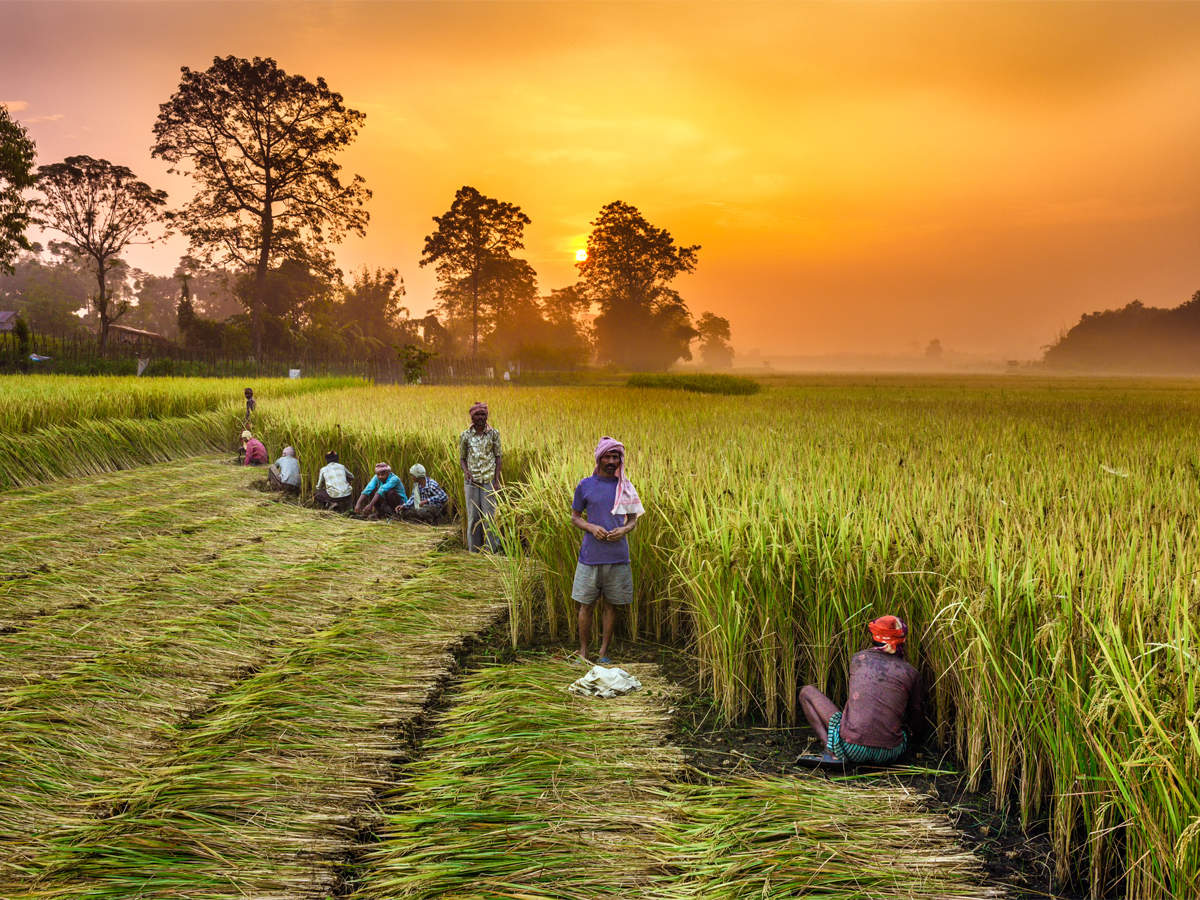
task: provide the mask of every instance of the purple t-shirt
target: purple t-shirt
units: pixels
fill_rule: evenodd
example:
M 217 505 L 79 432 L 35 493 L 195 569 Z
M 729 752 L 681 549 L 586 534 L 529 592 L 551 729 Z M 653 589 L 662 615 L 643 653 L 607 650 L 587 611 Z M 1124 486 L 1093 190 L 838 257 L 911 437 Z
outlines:
M 574 511 L 585 514 L 588 521 L 609 530 L 625 525 L 626 516 L 612 514 L 618 478 L 593 475 L 581 480 L 576 487 L 572 507 Z M 585 531 L 579 555 L 579 562 L 586 565 L 630 563 L 630 557 L 627 538 L 623 536 L 616 542 L 599 541 L 591 534 Z

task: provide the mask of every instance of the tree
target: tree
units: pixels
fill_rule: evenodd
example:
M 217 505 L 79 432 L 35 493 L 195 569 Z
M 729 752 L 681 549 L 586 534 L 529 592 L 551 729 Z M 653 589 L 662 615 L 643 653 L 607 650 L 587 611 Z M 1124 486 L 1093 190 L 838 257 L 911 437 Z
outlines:
M 438 229 L 426 237 L 420 266 L 435 265 L 439 283 L 439 297 L 449 318 L 468 310 L 470 315 L 472 355 L 478 354 L 481 325 L 487 325 L 488 314 L 503 308 L 506 298 L 526 284 L 532 283 L 533 271 L 524 261 L 513 257 L 513 251 L 523 249 L 523 228 L 532 221 L 517 205 L 487 197 L 472 187 L 464 186 L 457 191 L 450 210 L 443 215 L 433 217 Z
M 373 272 L 366 268 L 354 276 L 351 286 L 344 290 L 340 306 L 341 317 L 350 328 L 357 333 L 363 343 L 377 350 L 389 345 L 390 340 L 398 336 L 401 318 L 409 312 L 402 302 L 406 292 L 403 280 L 396 269 L 377 269 Z
M 35 146 L 22 125 L 11 118 L 6 107 L 0 104 L 0 274 L 13 273 L 13 262 L 19 250 L 29 250 L 31 246 L 24 233 L 30 221 L 29 204 L 22 193 L 36 184 L 33 169 Z
M 48 254 L 35 244 L 30 252 L 21 254 L 16 260 L 13 272 L 7 275 L 0 273 L 0 308 L 19 311 L 34 330 L 64 333 L 82 332 L 83 326 L 77 311 L 88 308 L 91 291 L 92 277 L 72 247 L 59 242 L 51 242 Z
M 939 338 L 933 338 L 925 348 L 924 354 L 927 359 L 934 360 L 940 360 L 943 354 L 943 347 Z
M 183 67 L 179 89 L 159 110 L 152 154 L 172 164 L 171 172 L 188 172 L 198 184 L 198 194 L 179 212 L 182 230 L 188 235 L 193 251 L 207 260 L 234 264 L 254 275 L 249 307 L 255 354 L 262 355 L 263 317 L 268 298 L 268 273 L 288 259 L 312 269 L 330 269 L 329 243 L 339 243 L 349 231 L 363 236 L 369 216 L 364 207 L 371 194 L 360 175 L 343 185 L 335 155 L 354 140 L 366 115 L 345 106 L 341 95 L 330 90 L 322 77 L 311 83 L 306 77 L 287 75 L 273 59 L 216 58 L 203 73 Z
M 732 364 L 734 353 L 729 343 L 731 332 L 729 320 L 706 311 L 697 322 L 697 329 L 701 343 L 700 352 L 703 363 L 712 368 L 729 368 Z
M 124 319 L 126 324 L 160 334 L 172 340 L 179 336 L 180 328 L 178 310 L 179 284 L 175 277 L 159 276 L 134 269 L 133 274 L 136 302 L 129 310 Z
M 168 220 L 164 210 L 167 194 L 138 180 L 130 169 L 104 160 L 80 155 L 38 169 L 37 186 L 43 196 L 35 205 L 41 224 L 61 232 L 81 255 L 89 259 L 94 268 L 97 290 L 91 301 L 99 322 L 101 351 L 106 347 L 109 326 L 130 309 L 129 300 L 111 297 L 109 275 L 126 246 L 137 243 L 152 243 L 154 233 Z
M 585 295 L 601 307 L 595 323 L 598 355 L 603 359 L 628 368 L 665 368 L 678 359 L 691 359 L 689 344 L 696 335 L 686 305 L 670 284 L 678 275 L 695 270 L 699 245 L 678 246 L 669 232 L 651 225 L 634 206 L 618 201 L 607 204 L 592 223 L 585 259 L 577 263 Z

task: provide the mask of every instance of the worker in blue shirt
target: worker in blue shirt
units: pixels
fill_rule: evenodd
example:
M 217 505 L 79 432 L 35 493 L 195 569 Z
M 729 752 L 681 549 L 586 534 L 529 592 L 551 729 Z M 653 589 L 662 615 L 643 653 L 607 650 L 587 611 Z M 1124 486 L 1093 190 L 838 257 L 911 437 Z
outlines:
M 399 511 L 407 500 L 403 484 L 400 478 L 392 472 L 387 462 L 380 462 L 375 467 L 375 474 L 364 488 L 359 497 L 355 509 L 355 514 L 368 518 L 393 517 L 399 515 Z

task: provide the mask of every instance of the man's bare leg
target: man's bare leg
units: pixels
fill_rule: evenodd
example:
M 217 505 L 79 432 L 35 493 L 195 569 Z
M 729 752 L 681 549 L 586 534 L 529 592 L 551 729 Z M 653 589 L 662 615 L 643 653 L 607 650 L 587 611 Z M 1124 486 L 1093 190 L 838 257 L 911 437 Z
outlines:
M 593 619 L 593 605 L 578 603 L 578 628 L 580 643 L 580 656 L 585 660 L 590 661 L 589 652 Z
M 834 703 L 813 685 L 806 685 L 802 690 L 800 696 L 801 707 L 810 725 L 816 733 L 823 747 L 827 744 L 828 737 L 828 725 L 831 717 L 840 710 Z
M 609 648 L 614 628 L 616 610 L 614 605 L 610 604 L 605 600 L 601 599 L 603 605 L 602 612 L 602 641 L 599 656 L 603 658 L 608 656 Z

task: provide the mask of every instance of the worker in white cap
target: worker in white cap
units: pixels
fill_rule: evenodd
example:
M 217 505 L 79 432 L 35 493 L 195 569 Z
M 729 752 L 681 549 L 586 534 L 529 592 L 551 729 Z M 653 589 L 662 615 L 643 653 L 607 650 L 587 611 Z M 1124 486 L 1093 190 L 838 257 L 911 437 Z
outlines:
M 401 509 L 402 519 L 434 523 L 441 519 L 445 512 L 448 504 L 448 496 L 438 482 L 428 476 L 425 467 L 419 463 L 410 466 L 409 473 L 412 479 L 412 487 L 407 501 Z

